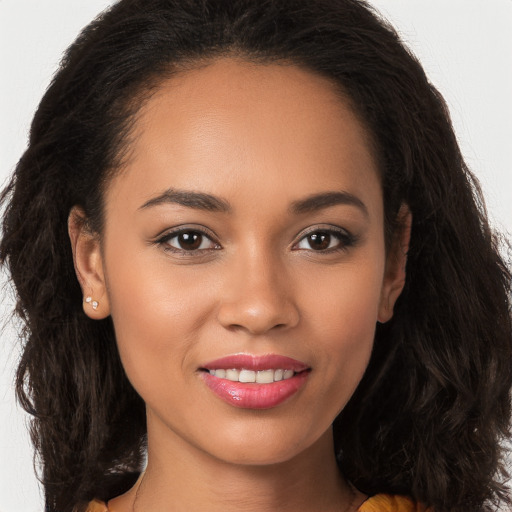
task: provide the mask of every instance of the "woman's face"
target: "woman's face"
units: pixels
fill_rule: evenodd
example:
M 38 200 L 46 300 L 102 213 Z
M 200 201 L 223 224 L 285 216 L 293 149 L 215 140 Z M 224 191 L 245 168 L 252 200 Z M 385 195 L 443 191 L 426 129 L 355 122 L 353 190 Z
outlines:
M 194 71 L 187 71 L 163 83 L 139 113 L 131 136 L 129 160 L 106 190 L 105 228 L 100 245 L 93 243 L 75 251 L 84 290 L 100 302 L 97 311 L 83 304 L 91 318 L 112 316 L 120 355 L 128 377 L 147 405 L 149 443 L 165 446 L 181 445 L 232 463 L 265 464 L 288 460 L 331 435 L 330 424 L 351 397 L 365 370 L 371 353 L 376 322 L 388 320 L 404 279 L 400 264 L 385 259 L 383 201 L 377 167 L 365 131 L 357 117 L 327 80 L 294 66 L 251 64 L 234 59 L 222 59 Z

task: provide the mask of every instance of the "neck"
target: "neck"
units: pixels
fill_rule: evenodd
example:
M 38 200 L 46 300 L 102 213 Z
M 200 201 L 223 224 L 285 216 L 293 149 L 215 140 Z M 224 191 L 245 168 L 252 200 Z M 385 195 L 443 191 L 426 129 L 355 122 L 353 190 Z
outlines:
M 110 502 L 109 507 L 110 512 L 164 512 L 188 510 L 207 510 L 211 512 L 239 512 L 302 511 L 321 510 L 327 512 L 346 512 L 356 510 L 363 498 L 349 486 L 338 469 L 334 454 L 332 435 L 329 431 L 305 451 L 286 461 L 264 465 L 236 464 L 220 460 L 185 442 L 180 437 L 166 436 L 164 443 L 161 436 L 153 436 L 148 424 L 148 462 L 146 470 L 137 483 L 128 493 Z

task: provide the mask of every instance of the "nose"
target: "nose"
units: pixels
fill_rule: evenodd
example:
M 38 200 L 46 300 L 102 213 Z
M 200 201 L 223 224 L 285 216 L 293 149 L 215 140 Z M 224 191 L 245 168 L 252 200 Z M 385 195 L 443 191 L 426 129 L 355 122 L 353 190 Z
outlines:
M 252 335 L 259 335 L 267 333 L 272 330 L 281 330 L 294 327 L 298 324 L 300 315 L 293 294 L 293 281 L 284 267 L 279 263 L 267 257 L 242 258 L 235 264 L 230 267 L 224 285 L 225 294 L 218 310 L 218 321 L 227 329 L 243 330 Z

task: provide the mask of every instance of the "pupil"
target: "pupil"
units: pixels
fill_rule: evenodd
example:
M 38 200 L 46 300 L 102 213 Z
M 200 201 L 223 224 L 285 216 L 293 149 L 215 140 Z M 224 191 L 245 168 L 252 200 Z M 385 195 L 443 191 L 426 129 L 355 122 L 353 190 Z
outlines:
M 330 234 L 326 233 L 317 233 L 309 235 L 309 242 L 312 249 L 317 250 L 321 250 L 329 248 L 330 243 Z
M 188 250 L 193 250 L 199 248 L 201 244 L 201 234 L 194 232 L 188 232 L 186 233 L 182 233 L 178 236 L 179 242 L 181 247 Z

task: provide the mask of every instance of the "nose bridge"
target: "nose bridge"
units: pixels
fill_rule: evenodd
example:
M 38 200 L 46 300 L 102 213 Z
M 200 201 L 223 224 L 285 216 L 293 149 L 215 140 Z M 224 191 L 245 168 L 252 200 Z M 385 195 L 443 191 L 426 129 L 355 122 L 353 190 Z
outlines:
M 253 334 L 261 334 L 275 328 L 291 327 L 297 324 L 299 315 L 293 296 L 293 287 L 283 259 L 269 248 L 265 248 L 263 244 L 254 243 L 243 251 L 239 252 L 227 271 L 225 286 L 228 291 L 219 308 L 219 321 L 226 327 L 237 327 L 245 330 Z

